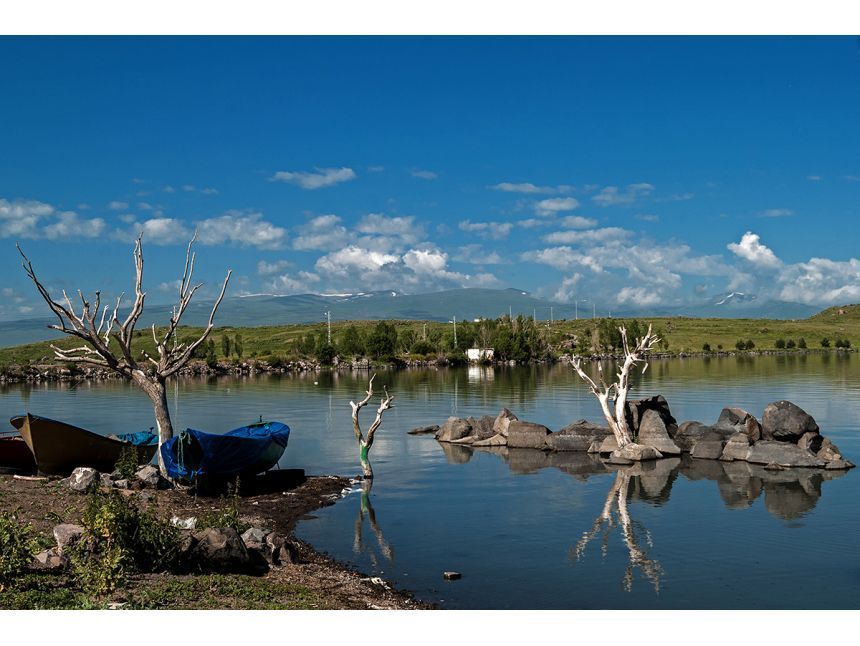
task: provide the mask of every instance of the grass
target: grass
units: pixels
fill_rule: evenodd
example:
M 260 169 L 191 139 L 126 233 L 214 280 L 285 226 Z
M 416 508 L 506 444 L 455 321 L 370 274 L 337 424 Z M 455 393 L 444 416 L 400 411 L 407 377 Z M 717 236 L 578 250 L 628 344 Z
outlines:
M 821 349 L 821 338 L 828 338 L 832 346 L 836 339 L 849 339 L 853 348 L 860 347 L 860 304 L 840 307 L 833 307 L 804 320 L 690 318 L 682 317 L 658 318 L 640 318 L 644 322 L 650 322 L 668 339 L 668 352 L 700 352 L 706 342 L 714 352 L 721 345 L 724 350 L 734 351 L 737 340 L 754 340 L 756 350 L 774 350 L 777 339 L 797 341 L 804 337 L 809 350 Z M 224 359 L 220 341 L 222 334 L 233 338 L 237 332 L 243 336 L 244 358 L 268 359 L 293 356 L 297 339 L 311 331 L 316 335 L 326 333 L 326 324 L 316 324 L 275 326 L 248 328 L 223 327 L 214 329 L 210 336 L 215 343 L 217 358 Z M 50 342 L 43 342 L 0 349 L 0 366 L 53 362 Z M 550 342 L 555 345 L 571 335 L 588 336 L 595 322 L 590 319 L 559 320 L 546 327 Z M 452 325 L 438 322 L 410 321 L 392 321 L 399 334 L 411 329 L 420 339 L 425 327 L 429 335 L 437 330 L 449 333 Z M 365 334 L 375 325 L 377 321 L 343 321 L 332 323 L 332 335 L 336 344 L 348 325 L 355 325 Z M 149 330 L 136 332 L 135 350 L 153 353 L 155 348 Z M 81 344 L 77 339 L 65 338 L 53 342 L 60 347 L 68 348 Z M 181 328 L 180 338 L 192 337 L 200 333 L 202 328 Z

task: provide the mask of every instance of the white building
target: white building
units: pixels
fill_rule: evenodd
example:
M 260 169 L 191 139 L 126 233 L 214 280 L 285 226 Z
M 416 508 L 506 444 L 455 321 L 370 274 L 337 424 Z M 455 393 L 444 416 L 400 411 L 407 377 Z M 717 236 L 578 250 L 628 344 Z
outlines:
M 494 357 L 494 348 L 469 348 L 466 353 L 468 360 L 472 362 L 477 362 L 485 360 L 489 360 L 492 361 Z

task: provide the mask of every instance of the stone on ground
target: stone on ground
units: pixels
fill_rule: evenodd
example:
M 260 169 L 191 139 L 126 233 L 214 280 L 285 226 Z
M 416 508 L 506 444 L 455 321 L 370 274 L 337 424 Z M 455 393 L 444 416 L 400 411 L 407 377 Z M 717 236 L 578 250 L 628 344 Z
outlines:
M 761 439 L 761 425 L 757 419 L 749 412 L 737 407 L 727 407 L 722 409 L 719 417 L 715 425 L 717 427 L 745 433 L 749 439 L 751 444 Z
M 536 423 L 515 420 L 510 422 L 508 429 L 507 446 L 513 448 L 529 448 L 542 449 L 546 447 L 546 438 L 552 432 L 547 427 Z
M 208 528 L 192 534 L 195 542 L 191 550 L 191 556 L 198 567 L 205 570 L 224 572 L 235 572 L 240 573 L 248 571 L 252 565 L 251 558 L 242 539 L 236 530 L 232 528 Z
M 762 440 L 776 440 L 796 442 L 807 432 L 819 433 L 819 427 L 813 418 L 798 406 L 786 400 L 782 400 L 769 404 L 764 411 L 762 421 Z
M 725 461 L 739 460 L 744 461 L 748 459 L 750 448 L 749 436 L 745 432 L 739 431 L 730 437 L 726 443 L 719 459 Z
M 664 455 L 679 455 L 682 451 L 671 438 L 663 419 L 658 411 L 654 409 L 645 409 L 640 418 L 637 437 L 637 443 L 641 445 L 652 447 Z
M 546 443 L 549 448 L 558 451 L 587 451 L 595 441 L 600 442 L 606 437 L 611 435 L 611 430 L 606 426 L 601 426 L 582 419 L 566 426 L 560 430 L 547 436 Z
M 519 419 L 518 417 L 507 408 L 503 408 L 502 410 L 496 418 L 493 425 L 494 434 L 500 434 L 507 437 L 510 423 Z
M 71 490 L 83 493 L 87 493 L 100 485 L 100 475 L 97 470 L 89 467 L 79 467 L 74 469 L 68 480 L 68 486 Z
M 53 527 L 53 534 L 57 544 L 57 554 L 64 555 L 65 551 L 74 547 L 81 539 L 84 533 L 84 528 L 78 525 L 66 523 L 62 523 Z
M 783 467 L 824 467 L 827 463 L 809 451 L 791 443 L 771 440 L 761 440 L 750 447 L 749 455 L 747 461 L 754 464 L 776 464 Z

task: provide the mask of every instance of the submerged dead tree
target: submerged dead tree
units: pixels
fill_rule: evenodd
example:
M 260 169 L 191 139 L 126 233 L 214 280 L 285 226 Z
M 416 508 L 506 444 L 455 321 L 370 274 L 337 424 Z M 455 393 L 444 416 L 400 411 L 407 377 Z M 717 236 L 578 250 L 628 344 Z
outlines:
M 630 387 L 630 374 L 632 369 L 643 362 L 642 375 L 648 366 L 645 356 L 660 340 L 653 332 L 650 324 L 647 333 L 641 338 L 635 340 L 635 344 L 632 348 L 629 344 L 625 327 L 619 327 L 624 355 L 624 360 L 617 374 L 617 381 L 607 385 L 604 375 L 602 363 L 598 363 L 600 386 L 584 371 L 580 357 L 574 357 L 572 364 L 577 373 L 586 383 L 599 402 L 605 418 L 620 448 L 634 441 L 626 419 L 626 407 L 627 397 Z
M 623 581 L 625 591 L 629 592 L 632 588 L 635 569 L 639 568 L 659 594 L 660 581 L 663 571 L 659 562 L 648 557 L 647 553 L 640 545 L 636 530 L 638 525 L 639 533 L 643 533 L 649 546 L 653 547 L 650 534 L 644 527 L 632 520 L 628 507 L 628 495 L 631 483 L 631 469 L 622 469 L 616 472 L 615 480 L 607 495 L 602 512 L 597 516 L 590 531 L 585 531 L 573 550 L 577 560 L 581 560 L 589 543 L 603 530 L 601 553 L 605 556 L 608 550 L 608 542 L 612 530 L 617 524 L 621 527 L 622 540 L 628 552 L 628 563 Z
M 218 297 L 213 306 L 206 326 L 201 334 L 192 342 L 180 342 L 177 335 L 181 319 L 196 291 L 201 287 L 202 283 L 192 284 L 195 256 L 192 247 L 197 238 L 196 233 L 187 246 L 184 268 L 179 287 L 179 299 L 166 328 L 158 329 L 153 323 L 151 330 L 158 356 L 154 357 L 145 352 L 135 353 L 133 346 L 136 325 L 143 311 L 146 293 L 142 290 L 143 264 L 141 237 L 136 239 L 133 254 L 136 275 L 135 282 L 135 297 L 127 316 L 121 321 L 119 311 L 124 294 L 120 295 L 113 306 L 102 305 L 100 291 L 96 291 L 94 301 L 90 302 L 79 289 L 78 294 L 81 302 L 79 314 L 64 289 L 62 301 L 54 299 L 37 277 L 30 261 L 18 245 L 25 271 L 60 322 L 48 327 L 84 341 L 84 345 L 67 349 L 50 344 L 56 357 L 63 361 L 88 364 L 111 370 L 135 382 L 152 401 L 159 437 L 158 461 L 162 474 L 167 475 L 159 447 L 174 435 L 167 401 L 166 380 L 177 373 L 191 358 L 196 348 L 204 342 L 213 328 L 215 314 L 223 299 L 231 274 L 228 270 Z
M 383 386 L 384 395 L 377 410 L 375 419 L 368 430 L 366 437 L 362 433 L 358 417 L 359 410 L 368 404 L 373 395 L 373 381 L 376 375 L 370 378 L 365 398 L 357 403 L 350 401 L 354 434 L 359 447 L 359 456 L 365 479 L 373 479 L 372 467 L 369 461 L 369 452 L 374 440 L 374 436 L 381 423 L 383 413 L 393 407 L 393 396 L 388 394 L 387 387 Z

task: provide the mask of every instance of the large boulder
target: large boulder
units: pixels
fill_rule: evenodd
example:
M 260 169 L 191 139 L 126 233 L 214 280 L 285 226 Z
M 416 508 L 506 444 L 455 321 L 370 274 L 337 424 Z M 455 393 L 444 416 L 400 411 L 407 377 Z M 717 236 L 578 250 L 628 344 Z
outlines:
M 473 429 L 471 425 L 467 420 L 451 416 L 436 434 L 435 437 L 439 442 L 450 442 L 454 440 L 458 440 L 469 435 Z
M 690 452 L 690 456 L 694 458 L 716 460 L 720 459 L 723 454 L 726 438 L 720 433 L 712 429 L 698 439 L 694 444 Z
M 652 409 L 645 409 L 639 423 L 637 439 L 637 443 L 644 446 L 649 446 L 655 449 L 664 455 L 679 455 L 682 451 L 671 438 L 669 434 L 663 418 L 658 410 Z
M 511 448 L 528 448 L 541 449 L 546 448 L 546 438 L 551 433 L 550 429 L 545 426 L 535 423 L 516 420 L 510 422 L 508 427 L 507 446 Z
M 207 528 L 193 534 L 194 544 L 190 552 L 190 556 L 198 567 L 203 570 L 221 572 L 247 572 L 252 566 L 251 557 L 242 539 L 236 530 L 232 528 Z
M 601 454 L 611 454 L 619 448 L 614 434 L 608 436 L 603 439 L 598 448 L 597 452 Z M 589 452 L 594 452 L 590 446 L 589 448 Z
M 673 440 L 678 447 L 684 452 L 690 452 L 698 441 L 713 429 L 709 426 L 697 421 L 688 421 L 681 424 L 674 436 Z
M 84 532 L 84 527 L 74 524 L 64 523 L 55 526 L 53 529 L 53 534 L 57 544 L 56 551 L 57 555 L 62 555 L 68 550 L 72 548 L 82 539 Z
M 78 467 L 73 470 L 71 475 L 68 480 L 68 487 L 72 490 L 81 493 L 86 493 L 100 486 L 100 474 L 96 469 L 88 467 Z
M 587 451 L 594 441 L 600 442 L 612 434 L 608 427 L 595 424 L 583 419 L 568 425 L 556 432 L 552 433 L 546 437 L 546 443 L 549 448 L 558 451 Z
M 754 464 L 774 464 L 784 467 L 824 467 L 827 463 L 808 450 L 787 442 L 771 440 L 761 440 L 750 447 L 747 461 Z
M 466 421 L 472 426 L 471 436 L 478 440 L 483 440 L 495 436 L 494 425 L 496 418 L 489 416 L 483 416 L 478 418 L 469 417 Z
M 714 426 L 723 429 L 731 430 L 734 432 L 742 432 L 746 434 L 751 444 L 761 439 L 761 433 L 762 427 L 758 420 L 750 413 L 740 408 L 734 407 L 727 407 L 722 409 L 719 418 Z
M 678 427 L 676 419 L 672 416 L 666 399 L 661 395 L 657 395 L 652 397 L 638 400 L 630 401 L 626 402 L 626 418 L 629 429 L 635 434 L 638 430 L 644 417 L 645 412 L 650 410 L 658 414 L 667 430 L 670 437 L 674 435 Z
M 781 400 L 770 404 L 765 408 L 762 419 L 762 440 L 776 440 L 796 443 L 807 432 L 818 433 L 819 427 L 813 418 L 798 406 L 786 400 Z
M 624 461 L 628 460 L 633 461 L 653 460 L 662 457 L 661 453 L 652 447 L 634 443 L 629 443 L 624 446 L 614 451 L 611 455 L 611 459 Z
M 723 448 L 722 453 L 719 459 L 726 461 L 740 460 L 745 462 L 748 458 L 750 449 L 750 441 L 748 435 L 744 432 L 737 432 L 728 439 Z
M 502 410 L 496 418 L 493 425 L 493 430 L 495 434 L 500 434 L 503 436 L 507 437 L 510 423 L 518 420 L 518 417 L 507 408 L 503 408 Z

